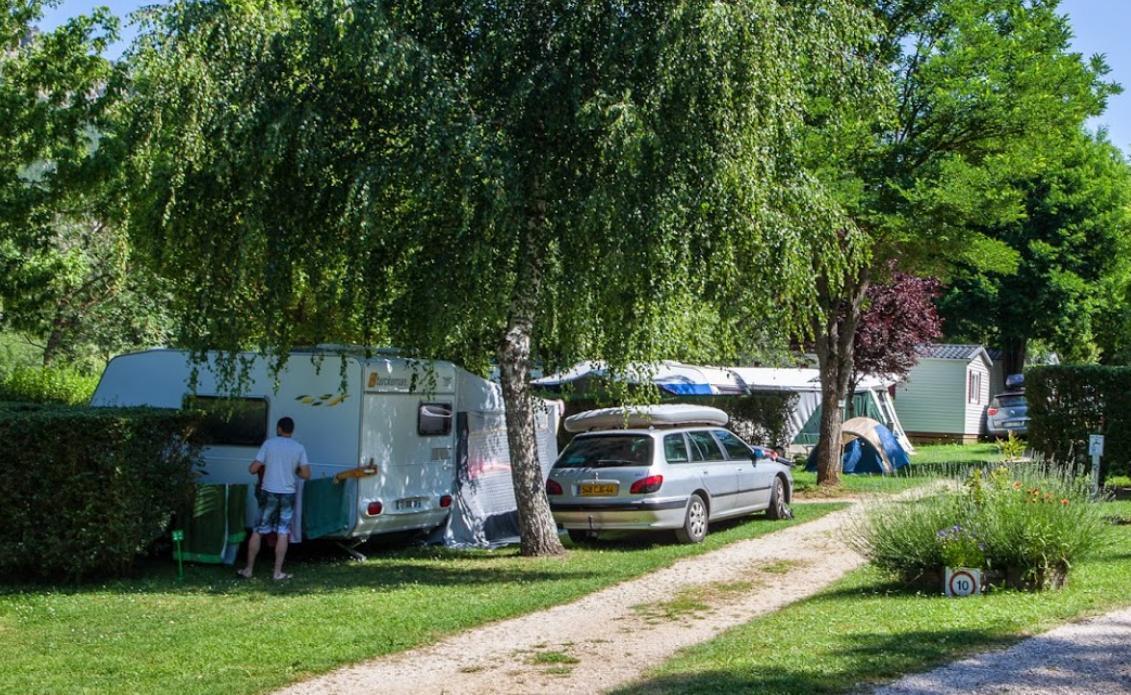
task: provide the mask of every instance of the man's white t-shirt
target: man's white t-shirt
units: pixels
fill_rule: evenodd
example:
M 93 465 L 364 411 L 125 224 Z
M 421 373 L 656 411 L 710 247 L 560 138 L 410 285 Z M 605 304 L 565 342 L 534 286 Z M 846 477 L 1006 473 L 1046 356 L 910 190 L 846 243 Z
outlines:
M 288 437 L 278 436 L 265 441 L 257 453 L 255 460 L 264 463 L 265 469 L 262 486 L 265 491 L 280 494 L 294 493 L 296 489 L 296 467 L 309 465 L 305 448 L 299 443 Z

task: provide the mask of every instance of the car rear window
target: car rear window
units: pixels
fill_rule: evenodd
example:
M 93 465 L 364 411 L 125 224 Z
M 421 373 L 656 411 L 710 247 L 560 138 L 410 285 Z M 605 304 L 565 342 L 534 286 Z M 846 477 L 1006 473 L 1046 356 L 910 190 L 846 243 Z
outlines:
M 667 463 L 685 463 L 689 462 L 688 453 L 686 443 L 682 434 L 677 433 L 665 435 L 664 439 L 665 457 Z
M 999 395 L 994 398 L 995 405 L 998 407 L 1005 407 L 1003 408 L 1026 406 L 1025 395 Z
M 647 435 L 602 435 L 594 436 L 575 437 L 558 458 L 554 467 L 558 468 L 651 466 L 652 460 L 652 438 Z

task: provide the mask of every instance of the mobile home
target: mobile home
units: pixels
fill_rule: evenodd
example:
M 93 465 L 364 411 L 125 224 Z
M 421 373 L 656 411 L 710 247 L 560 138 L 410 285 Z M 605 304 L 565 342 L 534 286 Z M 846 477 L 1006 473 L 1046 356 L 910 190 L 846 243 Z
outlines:
M 254 483 L 247 469 L 263 440 L 275 434 L 275 421 L 289 415 L 296 423 L 294 438 L 306 447 L 312 470 L 311 482 L 335 477 L 349 485 L 345 523 L 325 536 L 339 539 L 362 538 L 375 534 L 440 527 L 448 522 L 454 509 L 459 519 L 459 530 L 444 539 L 455 544 L 483 542 L 476 534 L 477 516 L 513 513 L 514 507 L 504 429 L 499 429 L 505 412 L 500 387 L 449 362 L 416 360 L 393 356 L 366 357 L 329 349 L 291 352 L 283 370 L 274 375 L 265 356 L 242 354 L 246 377 L 237 397 L 229 398 L 226 382 L 218 377 L 226 365 L 213 353 L 197 366 L 186 351 L 158 349 L 119 356 L 109 361 L 91 405 L 179 408 L 189 404 L 208 413 L 204 424 L 203 483 Z M 544 407 L 538 413 L 539 457 L 546 472 L 556 456 L 554 441 L 559 415 L 557 407 Z M 487 510 L 473 494 L 492 472 L 497 479 L 495 496 Z M 461 503 L 471 504 L 475 509 L 459 509 Z M 255 502 L 249 491 L 249 510 Z
M 898 386 L 894 401 L 896 409 L 911 441 L 922 443 L 949 442 L 966 443 L 975 441 L 985 432 L 985 411 L 991 395 L 991 378 L 993 363 L 984 347 L 977 345 L 932 344 L 921 346 L 918 364 L 909 372 L 906 380 Z

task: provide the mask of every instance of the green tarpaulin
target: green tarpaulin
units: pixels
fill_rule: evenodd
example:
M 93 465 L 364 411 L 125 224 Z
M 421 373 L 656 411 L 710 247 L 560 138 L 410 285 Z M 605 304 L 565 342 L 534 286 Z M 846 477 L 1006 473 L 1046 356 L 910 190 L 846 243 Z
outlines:
M 238 545 L 247 537 L 244 525 L 248 485 L 201 484 L 197 485 L 192 509 L 178 515 L 177 529 L 184 531 L 184 539 L 179 560 L 218 564 L 224 561 L 225 553 L 230 545 Z M 174 559 L 178 559 L 176 549 L 174 549 Z
M 306 481 L 303 487 L 302 512 L 302 532 L 307 539 L 313 539 L 347 531 L 352 525 L 352 515 L 353 507 L 356 502 L 356 480 L 351 478 L 337 483 L 332 477 L 319 479 Z

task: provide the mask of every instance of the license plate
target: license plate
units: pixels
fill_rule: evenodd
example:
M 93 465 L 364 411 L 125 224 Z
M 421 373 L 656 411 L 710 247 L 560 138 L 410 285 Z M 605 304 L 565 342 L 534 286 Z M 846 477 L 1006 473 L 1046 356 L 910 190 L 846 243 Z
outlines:
M 408 498 L 400 499 L 395 502 L 395 506 L 396 510 L 409 510 L 422 508 L 424 504 L 425 498 L 416 497 L 418 498 Z
M 1020 421 L 1008 421 L 1003 424 L 1004 427 L 1009 428 L 1014 428 L 1023 426 L 1024 423 Z
M 580 486 L 580 496 L 612 496 L 616 495 L 619 487 L 617 483 L 582 483 Z

